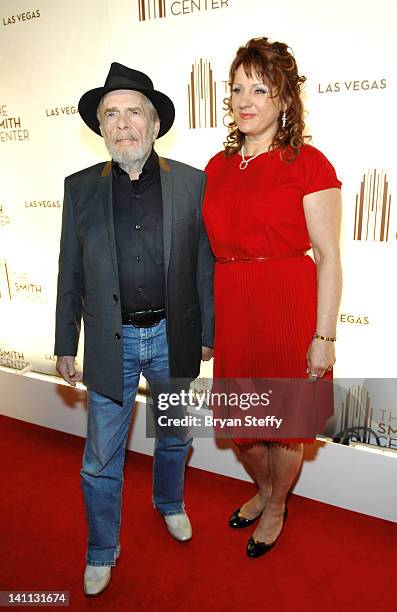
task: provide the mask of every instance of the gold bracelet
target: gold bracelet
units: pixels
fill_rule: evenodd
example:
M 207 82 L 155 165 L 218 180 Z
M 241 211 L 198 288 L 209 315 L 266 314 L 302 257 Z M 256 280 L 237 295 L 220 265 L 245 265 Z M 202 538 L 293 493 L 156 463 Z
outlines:
M 313 339 L 318 339 L 326 341 L 330 341 L 334 342 L 336 341 L 336 337 L 331 337 L 323 336 L 319 334 L 317 332 L 313 334 Z

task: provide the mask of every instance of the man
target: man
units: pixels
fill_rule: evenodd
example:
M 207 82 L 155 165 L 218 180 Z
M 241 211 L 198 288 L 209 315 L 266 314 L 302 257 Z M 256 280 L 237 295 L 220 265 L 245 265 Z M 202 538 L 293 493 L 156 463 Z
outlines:
M 200 359 L 207 360 L 212 357 L 213 335 L 213 257 L 202 223 L 201 206 L 205 183 L 204 173 L 179 162 L 158 158 L 153 149 L 153 142 L 171 128 L 175 113 L 172 101 L 154 88 L 151 80 L 140 72 L 113 62 L 104 86 L 88 91 L 79 101 L 80 116 L 92 130 L 103 137 L 112 161 L 87 168 L 66 179 L 59 263 L 55 351 L 58 371 L 73 387 L 82 377 L 75 369 L 81 318 L 84 322 L 84 382 L 88 389 L 88 429 L 81 474 L 88 522 L 88 545 L 84 584 L 86 595 L 98 595 L 107 585 L 120 551 L 119 539 L 124 458 L 129 426 L 140 375 L 144 374 L 155 396 L 174 378 L 194 379 L 199 373 Z M 191 522 L 184 510 L 183 491 L 185 461 L 193 439 L 188 435 L 165 435 L 156 440 L 154 458 L 153 503 L 164 517 L 169 532 L 180 542 L 191 538 Z

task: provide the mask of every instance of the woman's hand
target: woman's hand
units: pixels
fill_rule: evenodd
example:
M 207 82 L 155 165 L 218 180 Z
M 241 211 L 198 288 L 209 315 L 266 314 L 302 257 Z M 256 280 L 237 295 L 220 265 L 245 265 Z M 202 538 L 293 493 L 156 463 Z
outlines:
M 306 355 L 308 379 L 313 380 L 323 377 L 324 373 L 331 370 L 336 360 L 335 357 L 335 349 L 334 342 L 314 338 L 310 344 Z
M 336 188 L 330 188 L 306 195 L 303 200 L 305 216 L 317 269 L 317 309 L 316 330 L 327 337 L 335 337 L 335 333 L 341 294 L 342 282 L 342 277 L 339 248 L 339 240 L 341 220 L 341 199 L 340 190 Z M 314 381 L 332 368 L 335 362 L 335 350 L 334 343 L 330 341 L 314 338 L 309 347 L 306 356 L 307 360 L 309 380 Z

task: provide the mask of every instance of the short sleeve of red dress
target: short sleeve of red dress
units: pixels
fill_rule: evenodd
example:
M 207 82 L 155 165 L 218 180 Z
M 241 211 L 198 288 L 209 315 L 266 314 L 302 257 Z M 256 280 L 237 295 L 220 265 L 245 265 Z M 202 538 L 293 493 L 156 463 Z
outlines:
M 302 160 L 301 168 L 303 173 L 302 178 L 303 194 L 306 195 L 330 188 L 340 188 L 342 184 L 338 179 L 334 167 L 323 153 L 314 147 L 307 145 L 302 148 L 301 154 Z

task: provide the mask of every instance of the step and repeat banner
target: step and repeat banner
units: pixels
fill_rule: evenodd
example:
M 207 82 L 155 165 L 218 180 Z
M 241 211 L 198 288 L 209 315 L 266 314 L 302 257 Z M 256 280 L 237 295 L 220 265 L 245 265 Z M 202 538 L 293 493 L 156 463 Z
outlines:
M 374 2 L 326 0 L 320 4 L 314 0 L 285 0 L 281 5 L 265 0 L 37 0 L 1 0 L 0 11 L 0 365 L 20 371 L 29 370 L 55 375 L 53 348 L 58 247 L 61 223 L 64 176 L 108 158 L 103 142 L 83 124 L 76 109 L 81 93 L 103 84 L 112 60 L 148 73 L 157 89 L 169 94 L 176 106 L 176 119 L 173 129 L 156 144 L 158 153 L 203 168 L 210 157 L 221 149 L 226 132 L 223 122 L 228 91 L 228 69 L 237 48 L 253 36 L 264 36 L 285 42 L 293 49 L 300 70 L 307 78 L 305 93 L 307 132 L 313 136 L 312 144 L 322 150 L 334 165 L 343 184 L 343 221 L 342 244 L 344 288 L 338 327 L 336 376 L 346 382 L 340 401 L 344 420 L 335 429 L 356 428 L 364 441 L 397 448 L 397 410 L 394 406 L 396 369 L 395 348 L 397 344 L 395 268 L 397 261 L 396 121 L 395 60 L 397 7 L 388 0 Z M 208 366 L 202 374 L 211 375 Z M 78 358 L 81 367 L 81 346 Z

